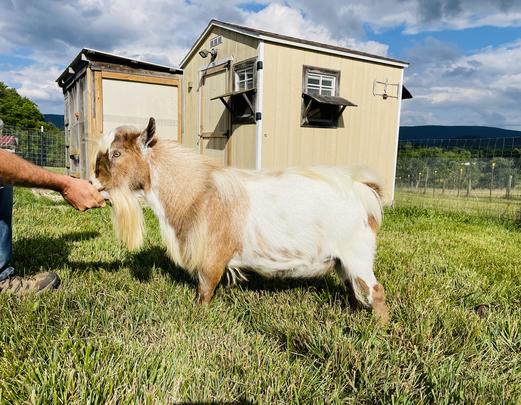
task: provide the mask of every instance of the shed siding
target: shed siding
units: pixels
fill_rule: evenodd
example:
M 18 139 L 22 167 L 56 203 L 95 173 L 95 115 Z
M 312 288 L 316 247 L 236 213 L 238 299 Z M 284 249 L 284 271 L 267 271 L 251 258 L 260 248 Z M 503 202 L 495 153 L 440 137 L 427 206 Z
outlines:
M 68 173 L 75 177 L 82 177 L 88 169 L 88 164 L 81 157 L 86 155 L 88 148 L 87 142 L 88 142 L 86 130 L 87 124 L 87 111 L 86 80 L 86 76 L 82 75 L 74 84 L 68 88 L 65 99 L 65 104 L 64 119 L 68 165 Z
M 298 165 L 349 165 L 364 164 L 375 170 L 385 181 L 386 202 L 390 202 L 392 197 L 397 139 L 398 112 L 399 100 L 395 98 L 384 99 L 380 96 L 373 96 L 373 80 L 400 83 L 402 69 L 388 66 L 284 46 L 266 43 L 265 47 L 264 80 L 264 134 L 262 148 L 262 168 L 278 169 Z M 309 66 L 340 71 L 340 85 L 338 95 L 355 103 L 358 107 L 346 107 L 337 129 L 301 127 L 301 109 L 303 85 L 303 66 Z
M 200 81 L 199 71 L 210 66 L 210 56 L 204 59 L 197 53 L 203 49 L 210 49 L 209 43 L 210 39 L 218 35 L 222 35 L 222 43 L 216 47 L 218 53 L 214 61 L 218 64 L 230 58 L 234 64 L 257 56 L 257 40 L 240 34 L 217 27 L 214 27 L 207 35 L 183 67 L 184 123 L 184 130 L 182 140 L 183 145 L 199 150 L 198 145 L 200 130 Z M 227 144 L 227 164 L 238 167 L 255 167 L 255 124 L 233 126 L 232 135 Z M 229 91 L 234 80 L 230 80 Z M 211 102 L 220 103 L 219 99 Z

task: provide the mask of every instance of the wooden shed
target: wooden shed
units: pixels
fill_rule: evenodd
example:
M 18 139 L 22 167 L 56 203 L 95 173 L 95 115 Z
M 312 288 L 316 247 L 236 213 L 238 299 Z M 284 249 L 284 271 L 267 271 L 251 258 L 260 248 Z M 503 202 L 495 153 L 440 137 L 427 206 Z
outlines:
M 385 203 L 393 202 L 401 102 L 402 98 L 411 98 L 410 94 L 403 86 L 404 69 L 408 66 L 406 62 L 335 46 L 281 35 L 228 23 L 212 20 L 180 64 L 183 71 L 184 128 L 182 143 L 216 159 L 224 164 L 238 167 L 262 169 L 279 169 L 291 166 L 364 164 L 374 169 L 385 181 Z
M 171 67 L 145 62 L 91 49 L 84 48 L 56 81 L 63 90 L 65 107 L 64 120 L 67 152 L 68 172 L 72 176 L 85 178 L 89 177 L 94 165 L 96 142 L 102 134 L 120 125 L 133 125 L 144 128 L 150 116 L 155 116 L 158 133 L 162 136 L 181 140 L 182 123 L 181 118 L 181 86 L 182 71 Z

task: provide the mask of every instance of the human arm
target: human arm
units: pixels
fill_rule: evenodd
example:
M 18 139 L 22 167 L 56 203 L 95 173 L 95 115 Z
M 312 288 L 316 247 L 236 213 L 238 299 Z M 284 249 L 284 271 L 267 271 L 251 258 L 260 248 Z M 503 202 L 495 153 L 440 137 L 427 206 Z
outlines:
M 0 184 L 11 184 L 26 187 L 38 187 L 52 190 L 60 192 L 65 200 L 78 210 L 82 211 L 92 208 L 103 207 L 105 204 L 103 197 L 88 181 L 67 176 L 51 172 L 35 165 L 7 151 L 0 150 Z

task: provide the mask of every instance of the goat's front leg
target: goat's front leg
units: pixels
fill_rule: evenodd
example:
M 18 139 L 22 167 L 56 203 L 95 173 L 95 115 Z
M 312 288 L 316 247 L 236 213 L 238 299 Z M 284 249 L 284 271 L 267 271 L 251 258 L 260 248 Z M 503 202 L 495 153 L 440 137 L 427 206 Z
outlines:
M 225 264 L 219 263 L 205 268 L 200 270 L 198 274 L 198 295 L 197 300 L 199 304 L 206 304 L 210 302 L 214 295 L 215 290 L 221 279 L 224 273 L 225 269 Z

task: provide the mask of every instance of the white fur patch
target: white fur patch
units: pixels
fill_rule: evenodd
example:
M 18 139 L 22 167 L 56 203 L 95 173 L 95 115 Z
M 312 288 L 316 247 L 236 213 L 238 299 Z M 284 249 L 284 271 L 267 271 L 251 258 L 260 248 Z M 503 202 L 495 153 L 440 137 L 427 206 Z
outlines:
M 372 259 L 375 249 L 374 234 L 367 225 L 368 207 L 371 213 L 381 210 L 378 201 L 370 188 L 354 180 L 350 171 L 339 168 L 316 167 L 309 169 L 291 169 L 277 176 L 262 175 L 241 178 L 249 198 L 250 208 L 244 225 L 243 250 L 240 254 L 235 255 L 228 265 L 229 267 L 248 268 L 268 276 L 297 277 L 314 277 L 333 270 L 333 259 L 338 258 L 344 262 L 356 261 L 363 256 L 364 271 L 372 272 Z
M 117 128 L 112 130 L 107 134 L 103 134 L 105 135 L 99 140 L 98 145 L 98 150 L 102 152 L 108 152 L 110 148 L 110 147 L 113 142 L 115 138 Z
M 172 260 L 179 266 L 184 267 L 184 261 L 181 253 L 179 243 L 174 228 L 171 226 L 166 217 L 165 211 L 161 203 L 158 195 L 153 186 L 151 191 L 145 194 L 145 198 L 157 217 L 159 222 L 161 235 L 167 249 L 167 251 Z

